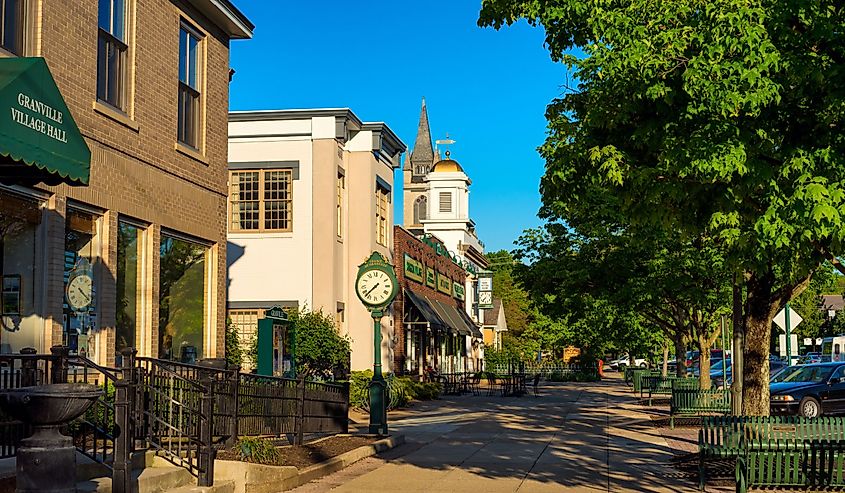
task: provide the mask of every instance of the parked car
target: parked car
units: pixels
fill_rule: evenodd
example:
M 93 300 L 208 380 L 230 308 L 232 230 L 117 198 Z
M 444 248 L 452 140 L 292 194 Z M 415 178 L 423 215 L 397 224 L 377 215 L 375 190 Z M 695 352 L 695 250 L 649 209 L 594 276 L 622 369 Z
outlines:
M 809 352 L 802 356 L 799 360 L 798 364 L 813 364 L 822 362 L 821 353 L 817 352 Z
M 721 362 L 715 366 L 711 366 L 711 373 L 710 371 L 712 385 L 717 388 L 725 386 L 727 380 L 727 385 L 732 385 L 732 364 L 731 359 L 727 359 L 727 366 L 725 371 L 726 375 L 722 372 Z M 787 368 L 786 363 L 779 359 L 775 360 L 770 359 L 770 381 L 784 369 Z
M 618 370 L 622 367 L 626 367 L 630 365 L 630 359 L 627 354 L 615 360 L 610 361 L 608 364 L 609 367 L 614 370 Z M 645 368 L 649 366 L 647 360 L 640 358 L 635 358 L 635 366 Z
M 797 366 L 787 372 L 783 372 L 777 379 L 770 382 L 770 408 L 771 414 L 789 415 L 797 415 L 807 417 L 815 417 L 831 414 L 840 414 L 845 412 L 845 363 L 841 362 L 810 364 Z

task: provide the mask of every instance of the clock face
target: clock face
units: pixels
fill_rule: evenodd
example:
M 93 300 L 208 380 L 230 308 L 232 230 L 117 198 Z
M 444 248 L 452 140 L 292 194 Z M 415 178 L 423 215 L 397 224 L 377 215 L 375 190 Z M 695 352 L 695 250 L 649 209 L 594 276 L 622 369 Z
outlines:
M 390 276 L 384 271 L 374 269 L 365 272 L 360 276 L 356 284 L 356 289 L 359 296 L 366 304 L 374 306 L 380 306 L 386 304 L 390 299 L 394 289 L 394 283 Z
M 484 305 L 491 305 L 492 303 L 492 292 L 491 292 L 481 291 L 483 292 L 479 292 L 479 304 Z
M 67 298 L 69 306 L 74 310 L 78 311 L 88 307 L 92 302 L 92 283 L 92 278 L 86 275 L 79 275 L 72 278 L 69 282 L 67 288 Z

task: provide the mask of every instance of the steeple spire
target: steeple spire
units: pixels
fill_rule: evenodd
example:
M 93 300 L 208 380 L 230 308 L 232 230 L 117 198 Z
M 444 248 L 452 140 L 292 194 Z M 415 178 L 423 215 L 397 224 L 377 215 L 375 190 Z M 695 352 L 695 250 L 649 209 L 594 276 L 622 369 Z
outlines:
M 417 134 L 410 160 L 415 170 L 417 165 L 425 166 L 428 170 L 434 162 L 434 153 L 425 99 L 423 96 Z

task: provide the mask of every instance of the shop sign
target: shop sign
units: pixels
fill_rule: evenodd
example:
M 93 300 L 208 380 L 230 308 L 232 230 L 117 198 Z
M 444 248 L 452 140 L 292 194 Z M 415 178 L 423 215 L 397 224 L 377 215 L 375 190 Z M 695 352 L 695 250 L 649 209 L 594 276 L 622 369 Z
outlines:
M 437 285 L 435 272 L 433 268 L 426 266 L 425 265 L 426 281 L 426 285 L 431 288 L 436 289 Z
M 459 282 L 454 282 L 453 285 L 453 296 L 458 299 L 461 300 L 465 300 L 465 289 L 464 285 Z
M 492 277 L 478 277 L 478 290 L 481 292 L 493 292 L 493 281 Z
M 407 254 L 404 254 L 404 267 L 405 277 L 412 280 L 422 283 L 424 279 L 424 267 L 422 263 L 414 259 Z
M 437 289 L 441 292 L 448 295 L 452 296 L 452 283 L 451 279 L 442 274 L 438 272 L 437 275 Z
M 282 307 L 275 306 L 265 311 L 264 318 L 272 319 L 280 321 L 288 321 L 288 316 Z

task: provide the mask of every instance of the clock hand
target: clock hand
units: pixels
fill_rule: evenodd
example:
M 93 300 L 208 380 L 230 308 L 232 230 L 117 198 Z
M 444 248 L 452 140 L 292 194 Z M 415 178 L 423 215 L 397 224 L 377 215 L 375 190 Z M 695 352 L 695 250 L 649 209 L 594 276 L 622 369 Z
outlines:
M 381 283 L 376 283 L 370 290 L 366 292 L 364 296 L 367 296 L 375 290 L 380 284 Z
M 83 296 L 86 301 L 90 301 L 90 298 L 81 290 L 82 289 L 77 287 L 76 290 Z

